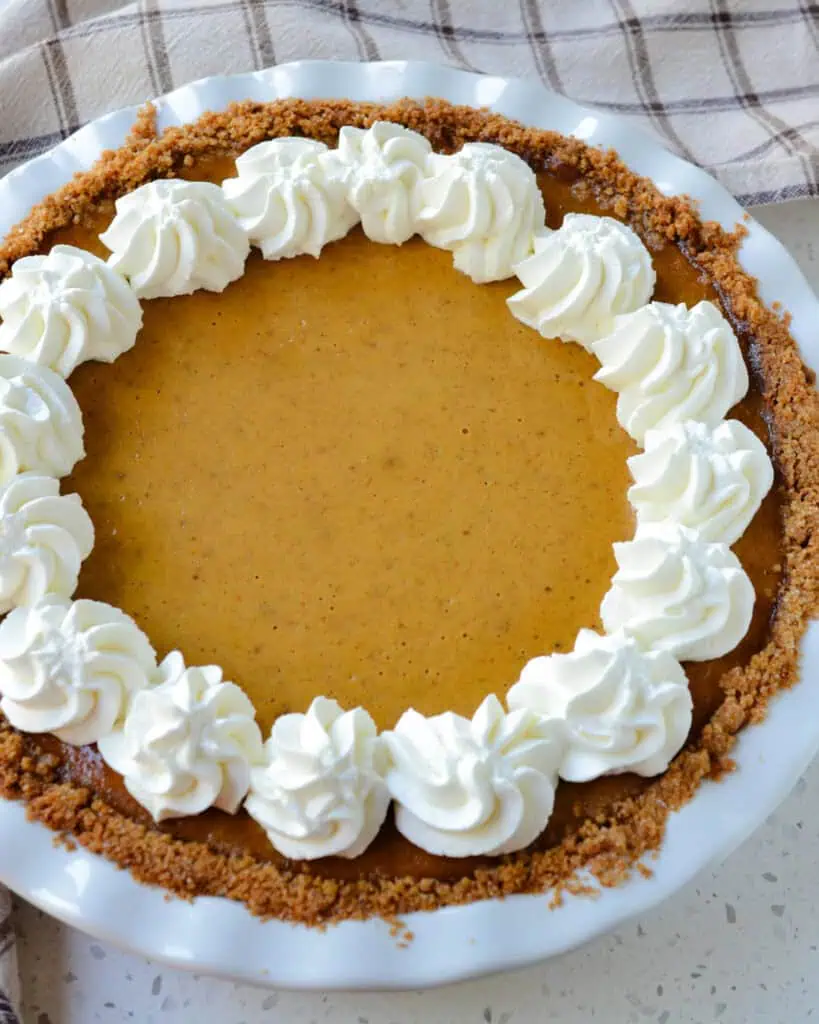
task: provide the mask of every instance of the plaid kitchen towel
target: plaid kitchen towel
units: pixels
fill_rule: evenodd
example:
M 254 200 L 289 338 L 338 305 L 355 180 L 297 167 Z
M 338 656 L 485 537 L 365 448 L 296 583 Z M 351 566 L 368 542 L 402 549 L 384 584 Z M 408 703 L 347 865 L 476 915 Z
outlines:
M 641 125 L 682 157 L 706 167 L 747 205 L 819 194 L 819 4 L 801 0 L 369 0 L 144 0 L 132 3 L 109 0 L 0 0 L 0 172 L 54 144 L 85 122 L 109 110 L 139 102 L 201 76 L 250 70 L 300 58 L 379 59 L 426 59 L 476 71 L 526 77 L 573 98 Z
M 7 892 L 0 886 L 0 1024 L 19 1024 L 17 1009 L 19 996 L 17 968 L 15 950 L 15 940 L 10 921 L 11 903 Z

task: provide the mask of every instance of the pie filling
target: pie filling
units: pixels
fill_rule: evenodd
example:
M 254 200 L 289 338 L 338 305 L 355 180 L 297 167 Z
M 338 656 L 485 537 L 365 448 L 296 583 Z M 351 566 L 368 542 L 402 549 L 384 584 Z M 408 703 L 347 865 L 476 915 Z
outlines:
M 665 328 L 654 376 L 699 357 L 703 368 L 686 392 L 731 390 L 733 332 L 717 314 L 722 297 L 679 245 L 650 234 L 654 287 L 584 337 L 563 308 L 548 307 L 548 325 L 567 325 L 568 337 L 532 331 L 532 314 L 547 332 L 539 290 L 587 255 L 568 244 L 548 266 L 554 234 L 514 258 L 520 281 L 504 270 L 502 245 L 465 248 L 440 210 L 463 183 L 445 157 L 431 157 L 438 184 L 425 197 L 438 233 L 385 245 L 419 223 L 418 200 L 384 211 L 369 179 L 345 184 L 347 203 L 358 202 L 363 226 L 340 231 L 315 260 L 269 229 L 268 212 L 249 229 L 245 193 L 234 184 L 233 213 L 256 246 L 239 277 L 217 293 L 199 285 L 192 294 L 141 298 L 142 323 L 136 343 L 109 365 L 84 360 L 69 376 L 85 427 L 85 456 L 62 483 L 61 493 L 79 495 L 96 531 L 72 600 L 104 602 L 127 613 L 161 655 L 180 649 L 185 658 L 148 677 L 146 693 L 168 692 L 140 709 L 132 695 L 116 714 L 119 747 L 31 734 L 23 740 L 30 755 L 57 754 L 61 782 L 89 789 L 128 820 L 211 849 L 330 879 L 463 878 L 520 846 L 549 852 L 649 789 L 689 734 L 696 739 L 726 700 L 725 680 L 769 646 L 781 583 L 783 492 L 767 480 L 747 428 L 770 448 L 770 423 L 757 372 L 738 404 L 663 417 L 630 384 L 669 307 L 651 306 L 646 323 L 635 319 L 647 301 L 715 310 L 689 349 L 708 337 L 706 356 L 672 352 L 688 326 Z M 371 769 L 385 779 L 396 773 L 371 837 L 339 847 L 280 842 L 263 813 L 236 812 L 248 790 L 261 792 L 266 753 L 237 768 L 235 749 L 218 761 L 222 771 L 211 808 L 162 814 L 110 765 L 122 765 L 130 715 L 149 731 L 167 714 L 170 733 L 223 683 L 188 667 L 217 665 L 249 698 L 264 737 L 282 721 L 294 723 L 286 742 L 305 743 L 296 721 L 316 694 L 372 715 L 373 729 L 355 720 L 335 744 L 381 743 Z M 144 270 L 139 218 L 103 201 L 47 240 L 104 257 L 143 297 L 163 287 L 162 253 Z M 481 760 L 430 781 L 400 770 L 402 756 L 454 742 L 488 694 L 509 692 L 509 710 L 490 707 L 479 729 L 516 768 L 483 787 Z M 651 658 L 651 700 L 678 701 L 679 711 L 659 714 L 664 728 L 682 730 L 673 750 L 650 740 L 659 718 L 638 685 L 576 684 L 576 661 L 538 658 L 590 646 L 596 659 L 601 640 L 583 629 L 617 637 L 612 665 L 625 649 L 641 672 Z M 566 171 L 536 176 L 548 227 L 557 233 L 568 213 L 610 219 L 612 207 Z M 512 778 L 524 794 L 539 786 L 547 823 L 516 847 L 490 819 L 519 812 L 497 795 Z M 492 841 L 449 842 L 448 816 L 468 815 L 489 788 L 498 807 L 475 811 Z M 21 641 L 6 628 L 0 693 L 11 725 L 20 684 L 14 674 Z M 231 158 L 199 158 L 178 175 L 195 182 L 243 181 Z M 698 477 L 719 432 L 730 473 L 725 486 Z M 523 209 L 518 183 L 493 164 L 494 218 L 503 219 L 499 180 Z M 746 360 L 755 363 L 754 333 L 731 317 Z M 616 276 L 607 235 L 599 262 L 604 283 Z M 439 801 L 427 820 L 413 812 L 421 790 Z M 687 592 L 699 585 L 708 607 L 691 618 Z M 408 707 L 424 716 L 402 742 L 400 722 Z M 212 718 L 217 724 L 242 719 L 244 706 L 235 702 Z M 647 736 L 646 756 L 623 759 L 618 743 L 638 744 Z M 422 731 L 446 711 L 457 715 L 430 738 Z M 682 622 L 672 643 L 658 607 Z M 330 194 L 328 225 L 349 216 Z M 639 270 L 629 269 L 620 288 L 640 290 Z M 683 471 L 692 473 L 686 493 L 668 495 Z M 474 790 L 453 781 L 460 770 L 477 773 Z M 752 504 L 758 510 L 737 525 L 732 510 Z M 670 506 L 690 517 L 680 528 L 664 511 Z M 740 622 L 752 587 L 754 613 Z M 298 806 L 312 823 L 324 812 Z M 318 711 L 329 735 L 333 713 Z M 397 741 L 375 740 L 375 727 Z

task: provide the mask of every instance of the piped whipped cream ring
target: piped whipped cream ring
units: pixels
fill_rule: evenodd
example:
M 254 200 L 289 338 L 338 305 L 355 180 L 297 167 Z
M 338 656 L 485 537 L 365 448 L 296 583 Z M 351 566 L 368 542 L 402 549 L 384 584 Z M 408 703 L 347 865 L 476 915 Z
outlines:
M 70 744 L 95 743 L 131 793 L 159 821 L 216 807 L 233 814 L 244 804 L 280 852 L 295 859 L 359 855 L 376 836 L 393 801 L 397 827 L 410 842 L 441 856 L 498 855 L 527 847 L 547 825 L 559 779 L 582 781 L 613 772 L 662 773 L 682 745 L 691 723 L 691 697 L 680 660 L 716 658 L 739 643 L 751 619 L 754 589 L 729 546 L 743 533 L 772 483 L 773 470 L 764 446 L 745 426 L 723 418 L 748 389 L 747 371 L 734 333 L 716 306 L 703 301 L 692 309 L 650 301 L 656 278 L 649 251 L 632 229 L 613 218 L 568 214 L 557 231 L 548 230 L 537 180 L 525 161 L 497 146 L 471 142 L 450 157 L 432 152 L 424 136 L 384 121 L 366 129 L 344 128 L 336 151 L 306 138 L 276 138 L 253 147 L 237 159 L 237 176 L 219 185 L 175 180 L 152 181 L 118 200 L 114 220 L 101 237 L 112 253 L 107 263 L 68 245 L 19 262 L 0 290 L 0 341 L 15 354 L 0 357 L 0 600 L 13 609 L 0 626 L 0 710 L 21 731 L 51 732 Z M 601 360 L 596 379 L 618 393 L 618 420 L 646 450 L 629 461 L 638 527 L 634 540 L 614 546 L 619 567 L 600 610 L 606 634 L 581 629 L 573 652 L 532 658 L 508 694 L 508 710 L 489 695 L 470 719 L 450 712 L 428 717 L 411 710 L 381 736 L 368 712 L 316 696 L 305 713 L 280 716 L 264 746 L 249 699 L 214 666 L 188 666 L 176 651 L 158 666 L 151 645 L 128 615 L 101 602 L 69 600 L 94 534 L 76 496 L 60 496 L 58 481 L 84 455 L 80 409 L 62 378 L 84 359 L 112 360 L 132 346 L 142 319 L 138 299 L 222 290 L 242 273 L 251 243 L 271 260 L 318 254 L 360 221 L 367 236 L 381 244 L 401 244 L 415 234 L 453 254 L 454 267 L 481 283 L 517 275 L 524 287 L 509 299 L 510 311 L 545 337 L 579 342 Z

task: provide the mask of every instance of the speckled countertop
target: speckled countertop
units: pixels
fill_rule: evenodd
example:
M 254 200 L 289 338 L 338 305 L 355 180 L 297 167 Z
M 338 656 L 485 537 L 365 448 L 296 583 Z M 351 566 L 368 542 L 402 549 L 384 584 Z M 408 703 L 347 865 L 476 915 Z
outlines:
M 714 873 L 705 875 L 648 916 L 565 957 L 538 967 L 424 993 L 386 994 L 319 994 L 272 992 L 166 968 L 89 939 L 20 902 L 16 909 L 26 1024 L 188 1024 L 194 1022 L 229 1024 L 318 1024 L 325 1021 L 353 1024 L 512 1024 L 548 1020 L 568 1024 L 645 1022 L 693 1024 L 799 1024 L 819 1016 L 819 887 L 816 883 L 819 839 L 819 765 L 817 761 L 782 806 L 755 835 Z M 786 243 L 819 291 L 819 200 L 760 209 L 756 216 Z

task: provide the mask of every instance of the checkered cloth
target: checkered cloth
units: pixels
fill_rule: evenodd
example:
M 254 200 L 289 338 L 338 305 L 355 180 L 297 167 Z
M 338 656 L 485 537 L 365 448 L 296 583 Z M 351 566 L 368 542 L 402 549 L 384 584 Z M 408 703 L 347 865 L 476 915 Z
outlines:
M 708 169 L 747 205 L 819 194 L 819 5 L 804 0 L 399 0 L 144 0 L 135 4 L 113 0 L 0 0 L 0 173 L 54 145 L 84 123 L 114 108 L 137 103 L 204 75 L 245 71 L 300 58 L 431 60 L 475 71 L 521 76 L 641 125 L 679 155 Z M 8 1024 L 2 987 L 9 991 L 10 966 L 6 903 L 0 894 L 0 1024 Z
M 540 80 L 549 88 L 637 123 L 682 157 L 706 167 L 747 205 L 819 194 L 819 4 L 801 0 L 403 0 L 144 0 L 135 4 L 113 0 L 0 0 L 0 172 L 56 143 L 85 122 L 113 108 L 139 102 L 201 76 L 250 70 L 305 57 L 363 60 L 423 58 L 468 69 Z

